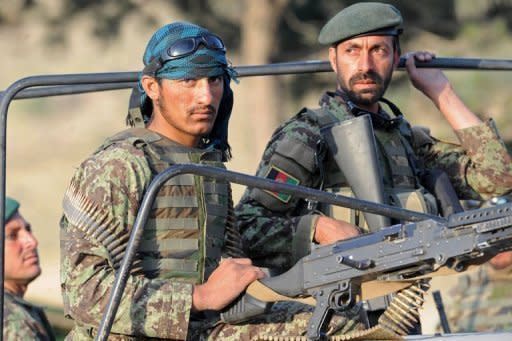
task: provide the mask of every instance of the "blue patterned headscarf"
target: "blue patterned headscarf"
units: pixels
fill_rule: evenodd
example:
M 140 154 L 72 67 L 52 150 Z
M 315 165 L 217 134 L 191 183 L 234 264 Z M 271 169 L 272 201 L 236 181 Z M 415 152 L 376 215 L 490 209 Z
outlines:
M 233 69 L 229 66 L 224 51 L 205 48 L 199 48 L 192 54 L 176 59 L 167 62 L 158 70 L 154 76 L 161 78 L 174 79 L 213 77 L 227 73 L 231 78 L 234 73 Z M 156 31 L 148 43 L 144 54 L 143 61 L 146 66 L 161 55 L 170 46 L 177 41 L 184 38 L 197 37 L 210 33 L 207 29 L 187 22 L 176 22 L 164 26 Z
M 205 147 L 213 146 L 223 151 L 226 159 L 231 158 L 230 149 L 227 138 L 228 123 L 233 103 L 233 95 L 230 85 L 230 79 L 236 79 L 236 72 L 229 64 L 224 51 L 220 50 L 209 49 L 202 46 L 189 55 L 165 62 L 161 67 L 148 73 L 147 69 L 154 60 L 159 57 L 175 42 L 180 39 L 199 36 L 210 33 L 207 29 L 187 22 L 175 22 L 162 27 L 155 32 L 148 43 L 143 58 L 143 62 L 146 67 L 140 74 L 137 88 L 132 93 L 128 120 L 131 125 L 136 125 L 130 121 L 130 111 L 135 108 L 140 110 L 144 123 L 148 121 L 152 113 L 152 102 L 147 96 L 141 84 L 141 79 L 145 73 L 158 78 L 173 79 L 190 79 L 219 76 L 223 74 L 224 82 L 224 93 L 220 104 L 217 118 L 211 133 L 205 139 Z

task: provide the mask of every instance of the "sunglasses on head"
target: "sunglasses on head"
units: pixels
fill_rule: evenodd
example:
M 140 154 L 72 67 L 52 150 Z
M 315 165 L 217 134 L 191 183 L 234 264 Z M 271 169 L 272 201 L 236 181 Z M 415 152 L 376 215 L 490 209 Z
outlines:
M 224 44 L 220 37 L 210 33 L 205 33 L 198 36 L 179 39 L 172 44 L 163 52 L 159 58 L 155 58 L 144 68 L 143 72 L 144 74 L 153 75 L 167 62 L 173 60 L 185 57 L 197 51 L 202 44 L 207 48 L 212 50 L 227 51 Z
M 222 40 L 217 36 L 210 33 L 206 33 L 199 36 L 180 39 L 173 43 L 166 51 L 166 57 L 165 55 L 162 61 L 165 63 L 166 61 L 181 58 L 191 54 L 197 50 L 202 43 L 208 49 L 226 51 L 225 46 Z

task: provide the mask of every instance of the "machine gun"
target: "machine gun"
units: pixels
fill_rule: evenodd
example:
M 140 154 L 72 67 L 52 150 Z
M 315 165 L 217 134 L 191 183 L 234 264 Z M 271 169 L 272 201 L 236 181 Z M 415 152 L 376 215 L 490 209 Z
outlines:
M 458 272 L 463 271 L 471 264 L 481 264 L 500 252 L 512 249 L 512 202 L 498 206 L 453 214 L 447 219 L 429 219 L 421 221 L 390 226 L 375 232 L 316 248 L 288 271 L 278 276 L 265 278 L 261 280 L 264 285 L 281 295 L 293 298 L 312 296 L 316 301 L 316 306 L 308 324 L 307 337 L 313 340 L 321 338 L 323 329 L 328 322 L 331 311 L 342 311 L 350 308 L 357 301 L 364 283 L 375 280 L 390 281 L 401 281 L 430 275 L 442 267 L 452 269 Z M 249 302 L 253 305 L 259 300 L 246 294 L 221 316 L 224 320 L 232 323 L 237 321 L 237 315 L 246 319 L 244 303 Z

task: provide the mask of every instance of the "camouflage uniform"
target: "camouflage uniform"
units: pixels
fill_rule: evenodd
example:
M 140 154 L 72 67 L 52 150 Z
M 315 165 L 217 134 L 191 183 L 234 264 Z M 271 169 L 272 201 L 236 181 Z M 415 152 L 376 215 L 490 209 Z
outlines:
M 208 203 L 203 201 L 206 185 L 202 182 L 203 194 L 191 192 L 187 177 L 180 176 L 167 182 L 160 190 L 144 230 L 143 238 L 111 330 L 110 339 L 137 339 L 152 338 L 193 340 L 207 337 L 211 334 L 213 338 L 252 339 L 258 335 L 304 335 L 310 308 L 297 304 L 284 303 L 276 305 L 271 315 L 237 326 L 219 323 L 217 314 L 191 313 L 193 284 L 206 280 L 208 269 L 217 267 L 220 254 L 201 247 L 187 259 L 187 251 L 182 247 L 190 242 L 205 246 L 208 242 L 216 249 L 222 248 L 222 241 L 216 241 L 208 234 L 224 230 L 209 216 L 205 219 Z M 122 252 L 114 251 L 124 249 L 145 191 L 153 178 L 166 165 L 157 165 L 154 161 L 177 160 L 177 154 L 184 155 L 209 154 L 205 150 L 183 147 L 164 137 L 142 128 L 133 128 L 110 139 L 79 167 L 72 180 L 73 193 L 67 192 L 64 201 L 64 215 L 61 222 L 61 284 L 63 291 L 65 314 L 74 320 L 76 325 L 68 339 L 87 339 L 94 336 L 108 301 Z M 346 324 L 344 316 L 334 318 L 333 330 L 352 330 L 360 327 L 355 323 Z M 201 231 L 184 225 L 196 222 L 201 225 L 201 216 L 206 227 Z M 75 216 L 73 210 L 82 211 L 86 224 L 82 224 Z M 71 197 L 77 193 L 88 208 L 82 207 Z M 186 206 L 194 199 L 204 203 L 194 209 Z M 220 199 L 217 211 L 228 205 L 228 199 Z M 109 223 L 100 231 L 92 230 L 94 225 L 102 226 L 104 220 Z M 189 271 L 188 260 L 200 271 Z M 358 315 L 357 306 L 349 315 Z M 202 181 L 196 176 L 191 176 L 193 180 Z M 204 277 L 200 274 L 202 266 L 205 273 Z M 166 272 L 167 263 L 173 264 Z M 220 188 L 221 184 L 217 184 L 211 188 Z M 170 257 L 181 252 L 181 256 Z M 210 260 L 208 254 L 214 255 Z
M 460 333 L 469 332 L 508 331 L 512 331 L 512 297 L 511 293 L 512 271 L 512 266 L 505 269 L 497 270 L 493 269 L 489 264 L 486 264 L 471 273 L 459 275 L 457 286 L 451 289 L 448 297 L 446 297 L 446 307 L 447 315 L 451 331 Z
M 383 183 L 388 187 L 418 186 L 417 174 L 423 169 L 440 168 L 447 173 L 459 197 L 465 199 L 485 199 L 508 192 L 512 187 L 512 170 L 510 164 L 510 157 L 491 120 L 474 127 L 455 131 L 462 145 L 442 142 L 430 136 L 427 130 L 411 128 L 405 121 L 388 131 L 374 124 L 377 142 L 379 157 L 384 178 Z M 240 230 L 243 236 L 248 255 L 257 265 L 281 268 L 288 268 L 301 257 L 309 253 L 318 212 L 309 209 L 306 201 L 256 189 L 247 189 L 235 210 Z M 340 169 L 324 151 L 325 147 L 315 112 L 305 109 L 276 130 L 267 146 L 256 175 L 314 188 L 326 189 L 349 186 L 345 183 L 335 183 L 329 179 L 340 173 Z M 342 121 L 354 117 L 338 94 L 327 92 L 320 101 L 322 108 Z M 400 135 L 400 139 L 386 151 L 386 134 Z M 381 115 L 390 116 L 381 109 Z
M 42 308 L 34 305 L 24 300 L 20 297 L 14 295 L 4 290 L 4 319 L 3 338 L 6 340 L 56 340 L 52 329 Z

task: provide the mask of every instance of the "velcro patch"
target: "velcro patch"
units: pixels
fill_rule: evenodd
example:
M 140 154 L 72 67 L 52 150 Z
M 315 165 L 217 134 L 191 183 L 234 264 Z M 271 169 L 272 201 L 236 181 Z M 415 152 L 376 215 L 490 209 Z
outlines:
M 299 180 L 281 169 L 271 164 L 270 168 L 265 177 L 278 182 L 296 185 L 300 184 Z M 288 203 L 291 198 L 290 194 L 281 193 L 269 191 L 264 191 L 266 192 L 284 203 Z

